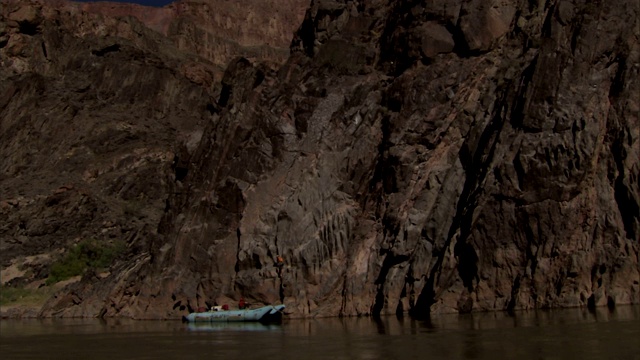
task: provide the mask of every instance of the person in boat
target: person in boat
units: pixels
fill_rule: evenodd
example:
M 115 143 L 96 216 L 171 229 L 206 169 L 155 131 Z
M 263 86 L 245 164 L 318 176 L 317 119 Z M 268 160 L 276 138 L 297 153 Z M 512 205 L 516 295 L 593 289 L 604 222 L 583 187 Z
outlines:
M 238 309 L 245 309 L 247 305 L 243 297 L 241 297 L 239 301 L 238 307 L 240 308 Z

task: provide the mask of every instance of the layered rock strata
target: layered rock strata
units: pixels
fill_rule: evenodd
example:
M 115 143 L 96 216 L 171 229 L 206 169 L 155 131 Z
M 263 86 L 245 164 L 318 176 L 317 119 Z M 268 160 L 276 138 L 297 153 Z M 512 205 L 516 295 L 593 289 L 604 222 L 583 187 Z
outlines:
M 155 233 L 165 205 L 169 183 L 175 180 L 171 174 L 177 143 L 197 143 L 213 109 L 212 86 L 216 67 L 205 60 L 179 51 L 169 41 L 132 18 L 120 19 L 106 18 L 43 2 L 6 1 L 0 9 L 0 175 L 0 260 L 2 268 L 2 284 L 18 285 L 43 280 L 49 273 L 49 265 L 75 244 L 88 240 L 108 243 L 118 241 L 128 244 L 128 257 L 146 252 L 148 235 Z M 21 270 L 10 276 L 4 271 L 10 268 Z
M 41 316 L 124 316 L 136 318 L 176 318 L 193 308 L 235 301 L 242 296 L 251 303 L 285 303 L 292 317 L 408 313 L 419 318 L 435 313 L 627 304 L 639 302 L 640 164 L 638 104 L 640 59 L 637 6 L 630 0 L 606 6 L 584 1 L 385 1 L 381 0 L 341 1 L 313 1 L 294 39 L 287 63 L 277 71 L 239 58 L 226 69 L 219 94 L 197 145 L 177 154 L 158 231 L 143 238 L 147 247 L 135 258 L 116 264 L 107 278 L 87 277 L 47 303 Z M 277 267 L 276 257 L 283 256 L 285 266 Z
M 80 9 L 89 13 L 103 15 L 114 18 L 134 17 L 150 28 L 168 37 L 180 51 L 195 54 L 221 67 L 221 72 L 234 57 L 241 56 L 278 65 L 287 60 L 289 45 L 293 34 L 302 20 L 311 0 L 238 0 L 234 1 L 218 0 L 180 0 L 161 8 L 155 8 L 125 3 L 94 2 L 77 4 Z

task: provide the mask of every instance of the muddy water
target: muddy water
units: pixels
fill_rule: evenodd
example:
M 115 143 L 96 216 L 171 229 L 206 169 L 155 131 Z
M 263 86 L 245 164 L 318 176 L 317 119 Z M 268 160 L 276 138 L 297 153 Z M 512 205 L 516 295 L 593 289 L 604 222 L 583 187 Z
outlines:
M 159 322 L 111 320 L 4 320 L 0 322 L 0 353 L 3 359 L 268 359 L 561 359 L 640 359 L 640 306 L 630 307 L 619 307 L 612 311 L 600 309 L 595 312 L 577 309 L 515 313 L 514 317 L 501 313 L 435 316 L 429 321 L 416 321 L 391 317 L 375 320 L 370 318 L 301 320 L 287 321 L 280 325 L 242 324 L 221 324 L 190 326 L 177 321 Z

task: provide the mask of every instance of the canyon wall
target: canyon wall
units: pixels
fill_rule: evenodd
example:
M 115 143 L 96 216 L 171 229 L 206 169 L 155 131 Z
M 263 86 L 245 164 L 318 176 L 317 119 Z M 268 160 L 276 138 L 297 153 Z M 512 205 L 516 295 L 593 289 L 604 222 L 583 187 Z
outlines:
M 180 0 L 163 7 L 154 8 L 134 4 L 122 3 L 99 2 L 74 4 L 79 8 L 88 13 L 104 15 L 111 18 L 134 17 L 150 28 L 168 37 L 181 51 L 195 54 L 219 66 L 222 71 L 234 57 L 241 56 L 274 64 L 279 64 L 285 61 L 289 54 L 289 45 L 293 34 L 302 20 L 311 0 L 239 0 L 235 1 L 221 0 Z
M 251 304 L 285 303 L 290 317 L 408 314 L 419 318 L 438 313 L 627 304 L 639 302 L 640 172 L 639 70 L 640 53 L 637 3 L 630 0 L 608 5 L 582 1 L 444 1 L 313 1 L 291 43 L 291 55 L 279 70 L 244 58 L 234 59 L 224 73 L 218 91 L 200 104 L 201 136 L 182 140 L 172 149 L 173 159 L 163 171 L 166 200 L 156 210 L 157 227 L 135 238 L 136 252 L 114 264 L 107 275 L 89 274 L 51 299 L 40 312 L 40 316 L 118 316 L 160 319 L 176 318 L 197 307 L 236 302 L 242 296 Z M 275 262 L 278 256 L 285 258 L 281 269 Z

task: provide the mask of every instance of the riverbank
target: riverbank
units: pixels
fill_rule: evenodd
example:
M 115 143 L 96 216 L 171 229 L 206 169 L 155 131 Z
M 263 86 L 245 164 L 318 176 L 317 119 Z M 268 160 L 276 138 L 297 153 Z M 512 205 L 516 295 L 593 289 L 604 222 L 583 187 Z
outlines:
M 70 284 L 80 280 L 80 276 L 79 276 L 51 285 L 45 285 L 45 280 L 35 281 L 23 286 L 17 287 L 8 286 L 4 285 L 0 286 L 0 319 L 37 318 L 42 306 L 56 293 Z

